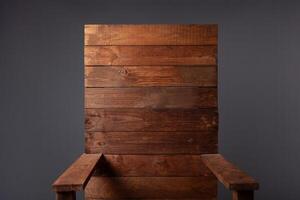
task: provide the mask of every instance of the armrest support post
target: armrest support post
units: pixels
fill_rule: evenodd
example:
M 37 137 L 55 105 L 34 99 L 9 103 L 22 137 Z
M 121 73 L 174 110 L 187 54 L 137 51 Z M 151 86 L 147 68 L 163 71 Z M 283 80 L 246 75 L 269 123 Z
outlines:
M 253 200 L 254 198 L 254 191 L 252 190 L 248 191 L 233 191 L 232 194 L 232 199 L 235 200 Z
M 76 200 L 76 195 L 75 191 L 71 191 L 67 192 L 56 192 L 56 200 Z

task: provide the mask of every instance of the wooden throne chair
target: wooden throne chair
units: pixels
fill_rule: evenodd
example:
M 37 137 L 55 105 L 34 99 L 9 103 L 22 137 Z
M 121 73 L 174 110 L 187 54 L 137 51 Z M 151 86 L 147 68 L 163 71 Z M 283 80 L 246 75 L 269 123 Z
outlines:
M 226 160 L 218 152 L 218 114 L 217 91 L 217 25 L 85 25 L 84 61 L 85 71 L 85 151 L 53 184 L 57 200 L 76 200 L 76 191 L 84 190 L 85 200 L 126 199 L 190 199 L 213 200 L 217 199 L 217 184 L 218 180 L 231 191 L 233 200 L 253 200 L 254 192 L 259 186 L 255 180 Z

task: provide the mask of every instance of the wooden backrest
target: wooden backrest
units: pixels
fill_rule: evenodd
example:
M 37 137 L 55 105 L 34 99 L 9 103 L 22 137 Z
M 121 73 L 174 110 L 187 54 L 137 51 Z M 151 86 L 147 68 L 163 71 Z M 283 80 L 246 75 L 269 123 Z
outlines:
M 217 78 L 217 25 L 85 25 L 84 61 L 85 65 L 85 145 L 86 153 L 104 153 L 106 160 L 104 166 L 92 178 L 85 191 L 86 199 L 139 198 L 145 198 L 149 199 L 158 198 L 166 199 L 173 198 L 189 198 L 214 199 L 216 195 L 216 180 L 203 165 L 198 155 L 205 153 L 216 153 L 218 141 Z

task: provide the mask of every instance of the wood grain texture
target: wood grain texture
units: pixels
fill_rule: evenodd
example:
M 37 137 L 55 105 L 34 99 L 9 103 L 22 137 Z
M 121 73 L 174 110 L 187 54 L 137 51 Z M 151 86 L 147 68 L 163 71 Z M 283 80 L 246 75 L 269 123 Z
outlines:
M 218 115 L 215 109 L 159 109 L 155 110 L 151 109 L 85 109 L 85 127 L 87 132 L 96 131 L 198 131 L 217 130 L 218 119 Z
M 178 87 L 191 86 L 202 86 L 217 87 L 217 70 L 215 66 L 204 66 L 200 67 L 182 66 L 113 66 L 95 67 L 90 66 L 85 68 L 85 87 L 138 87 L 161 86 L 174 86 Z
M 85 153 L 104 153 L 105 155 L 96 169 L 85 190 L 85 200 L 140 199 L 155 200 L 178 199 L 192 200 L 196 199 L 209 200 L 216 200 L 217 192 L 217 182 L 215 177 L 202 161 L 200 155 L 204 153 L 217 153 L 218 146 L 217 65 L 217 25 L 85 25 L 85 34 L 84 60 L 85 68 Z
M 203 163 L 199 155 L 105 155 L 104 160 L 101 164 L 97 169 L 94 175 L 97 176 L 128 177 L 189 177 L 210 176 L 214 176 Z
M 251 177 L 249 176 L 244 172 L 239 169 L 231 163 L 226 160 L 219 154 L 207 154 L 205 155 L 201 155 L 203 161 L 206 165 L 218 179 L 221 183 L 223 183 L 226 188 L 230 190 L 256 190 L 259 188 L 259 184 Z
M 73 191 L 78 191 L 84 189 L 84 188 L 93 172 L 94 172 L 96 165 L 99 161 L 102 155 L 100 154 L 82 154 L 52 185 L 54 191 L 62 192 Z M 66 193 L 61 193 L 64 194 Z M 68 195 L 70 194 L 69 192 Z
M 149 199 L 154 198 L 190 198 L 211 199 L 216 196 L 217 189 L 217 185 L 216 181 L 214 177 L 99 177 L 93 176 L 87 186 L 85 190 L 85 196 L 88 198 L 102 198 L 106 199 L 129 198 L 134 198 L 136 199 L 145 198 Z
M 217 92 L 216 88 L 209 88 L 187 87 L 178 88 L 176 87 L 161 87 L 157 88 L 150 87 L 148 88 L 85 88 L 85 108 L 213 108 L 217 106 Z
M 93 153 L 116 154 L 192 154 L 213 153 L 217 153 L 217 148 L 218 140 L 216 131 L 212 131 L 208 132 L 87 132 L 85 136 L 86 137 L 85 148 L 86 153 Z
M 217 50 L 216 46 L 85 46 L 84 53 L 84 61 L 85 65 L 213 65 L 217 64 L 217 55 L 216 57 Z
M 217 45 L 217 25 L 169 25 L 164 25 L 85 25 L 85 45 Z

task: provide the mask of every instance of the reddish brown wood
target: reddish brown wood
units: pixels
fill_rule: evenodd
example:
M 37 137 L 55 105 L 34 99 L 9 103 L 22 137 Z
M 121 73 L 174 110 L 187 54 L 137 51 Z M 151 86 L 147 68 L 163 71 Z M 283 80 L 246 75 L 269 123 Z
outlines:
M 57 179 L 53 185 L 58 200 L 72 200 L 76 198 L 75 191 L 83 189 L 87 183 L 85 194 L 87 200 L 120 199 L 180 199 L 191 200 L 195 199 L 210 200 L 216 200 L 217 186 L 215 176 L 228 188 L 233 191 L 233 200 L 253 200 L 253 190 L 258 188 L 258 183 L 227 161 L 221 155 L 202 155 L 203 163 L 199 154 L 217 152 L 218 111 L 217 104 L 217 25 L 85 25 L 85 45 L 84 52 L 85 74 L 85 121 L 86 143 L 85 147 L 87 153 L 105 153 L 118 155 L 108 155 L 100 161 L 100 154 L 86 154 L 81 157 L 65 172 Z
M 70 191 L 68 192 L 57 192 L 56 195 L 56 200 L 76 200 L 76 195 L 75 191 Z
M 185 87 L 178 88 L 178 87 L 149 87 L 145 88 L 85 88 L 85 107 L 88 108 L 215 108 L 217 105 L 217 92 L 216 88 L 207 88 Z
M 103 176 L 126 177 L 191 177 L 210 176 L 214 176 L 209 170 L 203 163 L 199 155 L 105 155 L 104 160 L 100 166 L 97 169 L 94 175 L 97 176 Z
M 207 154 L 205 155 L 201 155 L 203 161 L 206 165 L 218 179 L 218 180 L 224 184 L 224 186 L 230 190 L 256 190 L 259 188 L 259 184 L 251 177 L 249 176 L 244 172 L 240 170 L 235 166 L 229 162 L 224 159 L 220 154 Z
M 139 200 L 173 200 L 175 199 L 167 198 L 168 199 L 164 198 L 156 198 L 152 199 L 146 198 L 139 198 Z M 199 200 L 199 198 L 176 198 L 176 200 Z M 85 197 L 85 200 L 105 200 L 102 198 L 93 198 Z M 204 199 L 200 199 L 203 200 L 216 200 L 216 198 L 206 198 Z M 128 200 L 134 200 L 132 199 L 125 199 Z M 110 199 L 105 199 L 108 200 Z
M 218 117 L 217 113 L 215 109 L 166 109 L 162 110 L 140 109 L 127 109 L 85 109 L 86 120 L 85 123 L 85 127 L 87 131 L 134 131 L 200 131 L 217 130 L 217 121 Z
M 146 198 L 152 199 L 157 198 L 161 198 L 165 199 L 172 198 L 191 198 L 208 199 L 212 200 L 216 196 L 217 188 L 217 183 L 215 177 L 99 177 L 93 176 L 87 186 L 85 190 L 85 196 L 88 198 L 119 199 L 124 199 L 131 198 L 135 199 Z
M 84 53 L 84 61 L 85 65 L 213 65 L 217 64 L 217 59 L 216 54 L 217 50 L 216 46 L 85 46 Z
M 102 155 L 100 154 L 82 154 L 52 185 L 54 191 L 63 192 L 74 191 L 78 191 L 84 189 L 84 188 L 95 169 L 97 164 L 99 161 Z M 66 195 L 71 195 L 71 193 L 60 193 L 61 196 Z
M 197 132 L 87 132 L 85 138 L 86 136 L 86 153 L 93 153 L 116 154 L 192 154 L 213 153 L 217 153 L 217 146 L 218 140 L 217 136 L 216 131 L 201 131 Z
M 213 87 L 217 86 L 217 71 L 215 66 L 204 66 L 200 67 L 182 66 L 118 66 L 103 66 L 99 67 L 93 66 L 85 67 L 85 87 L 131 87 L 170 86 L 182 87 L 187 86 L 206 86 Z
M 217 45 L 217 25 L 169 25 L 164 25 L 85 25 L 85 45 Z
M 99 152 L 109 154 L 97 168 L 97 170 L 87 186 L 85 192 L 85 198 L 91 200 L 110 199 L 190 199 L 215 200 L 217 187 L 216 179 L 200 159 L 199 154 L 217 152 L 218 109 L 217 104 L 217 25 L 86 25 L 85 30 L 85 50 L 84 54 L 85 70 L 85 127 L 86 153 L 93 153 Z
M 233 191 L 232 194 L 232 199 L 235 200 L 253 200 L 254 198 L 254 192 L 252 191 Z

